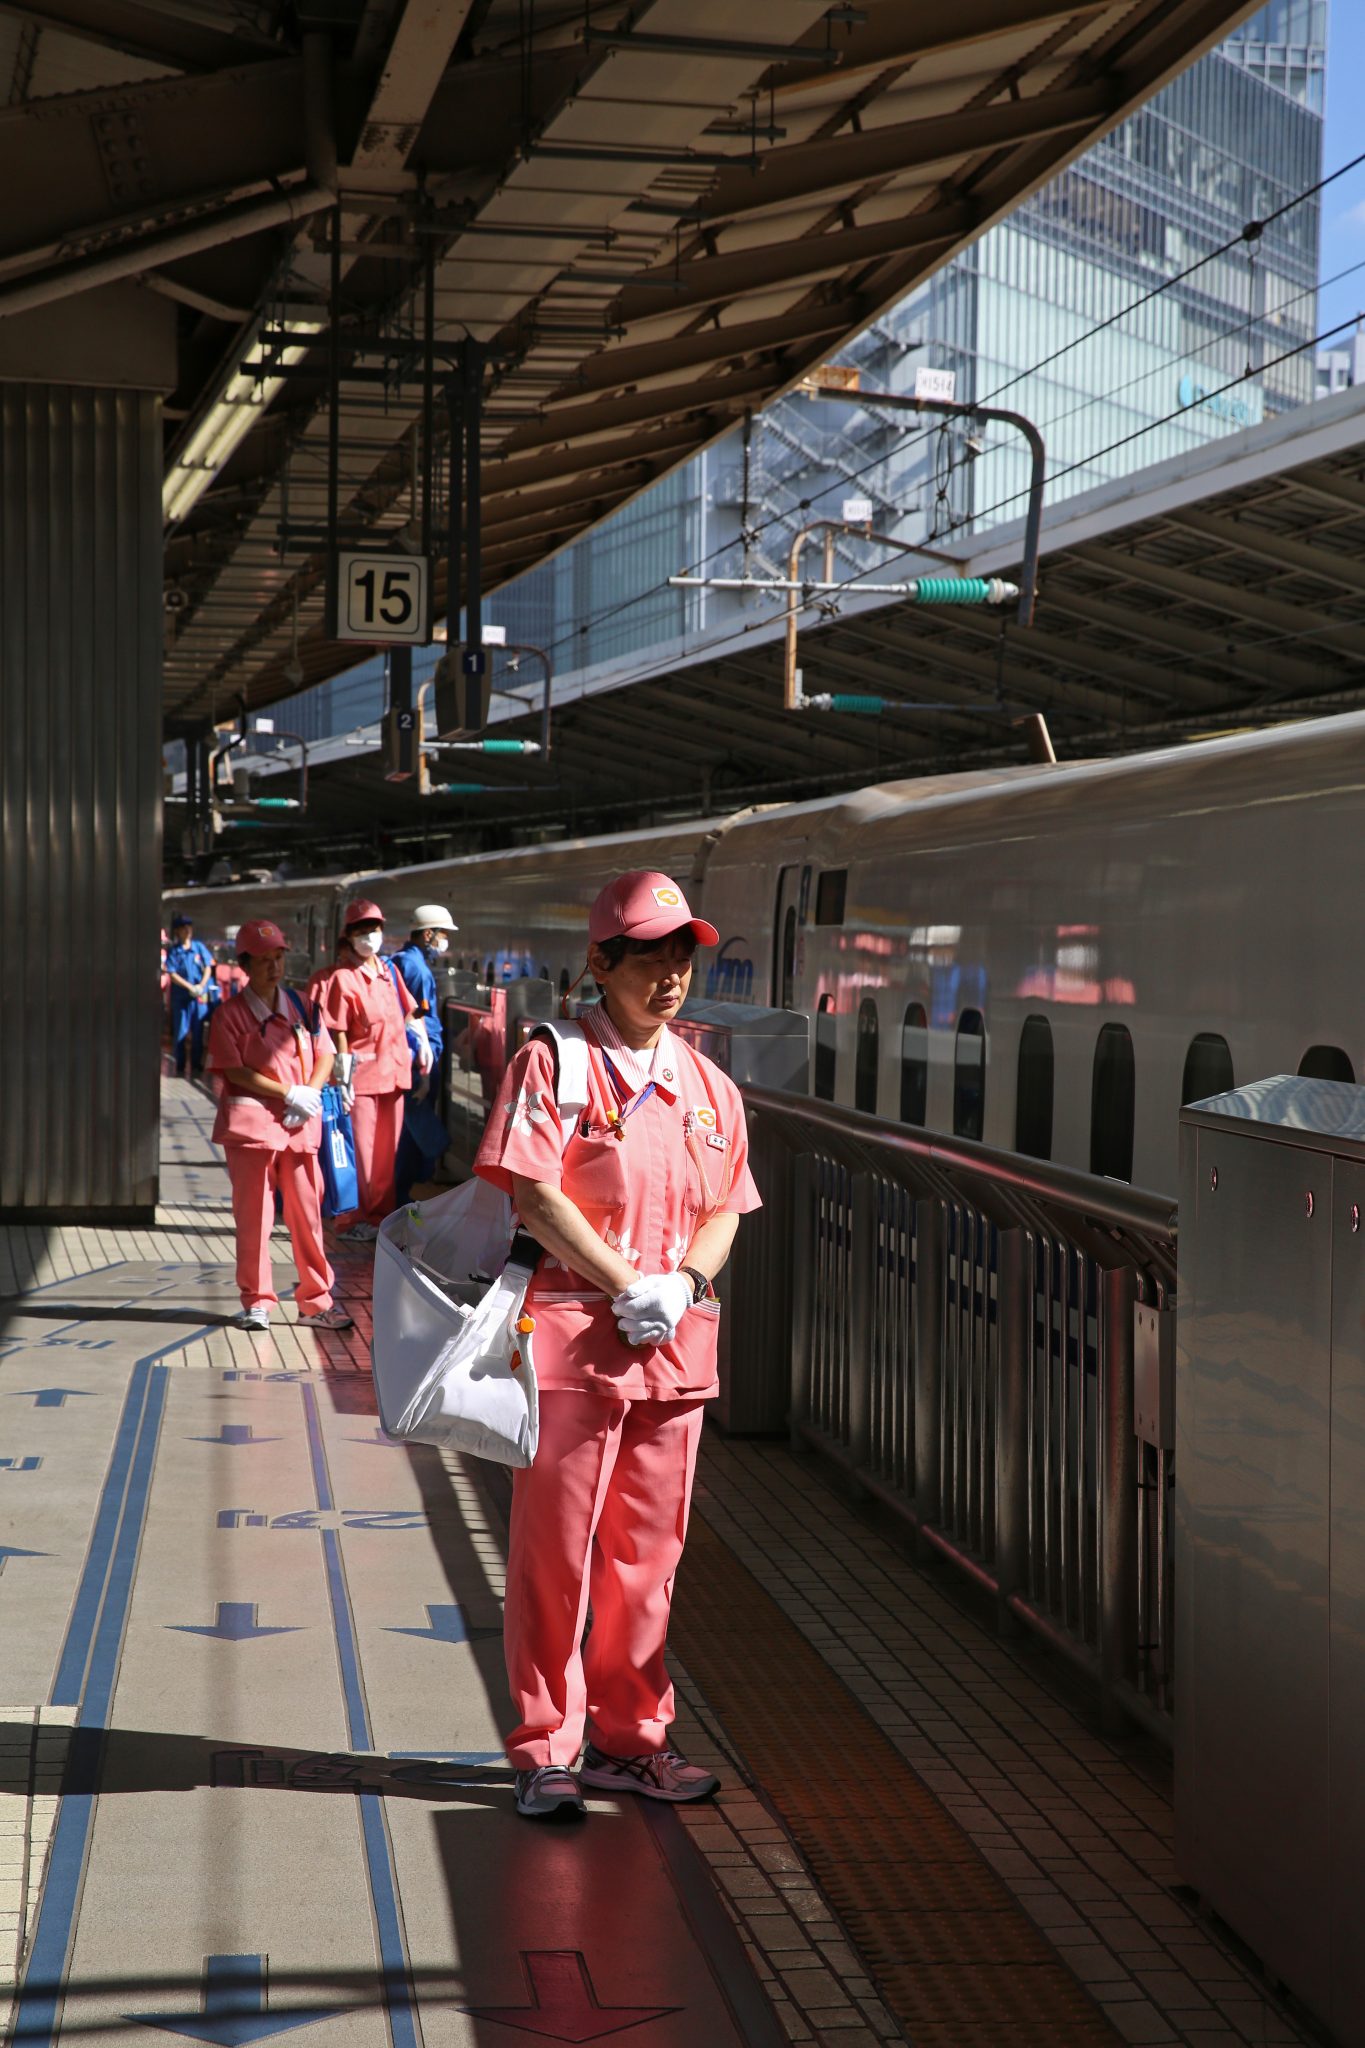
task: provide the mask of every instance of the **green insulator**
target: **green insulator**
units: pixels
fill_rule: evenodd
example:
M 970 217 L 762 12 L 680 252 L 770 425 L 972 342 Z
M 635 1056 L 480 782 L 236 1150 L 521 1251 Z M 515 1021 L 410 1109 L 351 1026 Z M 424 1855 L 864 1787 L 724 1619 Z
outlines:
M 885 698 L 876 695 L 852 693 L 833 693 L 830 700 L 830 708 L 836 712 L 864 715 L 879 715 L 885 710 Z
M 973 605 L 987 603 L 990 595 L 990 586 L 986 579 L 971 577 L 924 577 L 916 580 L 916 601 L 924 604 Z
M 520 740 L 498 739 L 484 739 L 481 743 L 482 750 L 487 754 L 521 754 L 524 745 Z
M 300 808 L 297 800 L 265 797 L 252 799 L 256 808 L 278 810 L 293 809 Z

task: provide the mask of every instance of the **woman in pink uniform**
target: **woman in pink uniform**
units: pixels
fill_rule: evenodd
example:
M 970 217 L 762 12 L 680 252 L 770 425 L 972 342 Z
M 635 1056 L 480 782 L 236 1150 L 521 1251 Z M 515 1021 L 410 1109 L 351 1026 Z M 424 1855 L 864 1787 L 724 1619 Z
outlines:
M 295 1297 L 301 1319 L 320 1329 L 341 1330 L 351 1327 L 352 1318 L 333 1299 L 333 1274 L 323 1247 L 319 1164 L 321 1091 L 332 1073 L 333 1045 L 326 1032 L 313 1026 L 307 1006 L 282 983 L 287 938 L 270 920 L 253 920 L 240 927 L 236 942 L 247 985 L 216 1007 L 210 1028 L 208 1065 L 223 1082 L 212 1139 L 224 1147 L 230 1180 L 237 1240 L 237 1278 L 242 1308 L 235 1321 L 241 1329 L 266 1330 L 277 1298 L 269 1255 L 277 1189 L 281 1195 L 298 1275 Z
M 677 1802 L 709 1796 L 719 1781 L 669 1745 L 674 1696 L 664 1657 L 673 1581 L 683 1546 L 705 1400 L 715 1395 L 719 1305 L 712 1283 L 727 1259 L 741 1213 L 756 1208 L 742 1100 L 726 1076 L 667 1029 L 689 991 L 695 946 L 718 939 L 665 874 L 626 874 L 601 892 L 590 914 L 588 964 L 603 1000 L 586 1014 L 591 1101 L 568 1132 L 560 1126 L 553 1043 L 533 1036 L 508 1067 L 476 1160 L 476 1172 L 511 1195 L 522 1224 L 545 1249 L 528 1293 L 540 1402 L 540 1443 L 534 1465 L 515 1474 L 505 1617 L 505 1656 L 518 1723 L 506 1746 L 517 1773 L 517 1811 L 535 1818 L 583 1813 L 581 1785 Z M 587 1731 L 590 1738 L 578 1780 L 571 1774 Z M 581 1648 L 589 1597 L 594 1624 Z
M 378 958 L 384 923 L 383 911 L 372 901 L 358 899 L 346 906 L 342 932 L 357 959 L 357 965 L 337 965 L 321 993 L 321 1014 L 337 1043 L 337 1079 L 352 1120 L 361 1203 L 357 1216 L 337 1234 L 348 1241 L 373 1241 L 383 1218 L 395 1207 L 395 1159 L 402 1126 L 405 1091 L 411 1086 L 413 1063 L 406 1036 L 410 1028 L 419 1043 L 418 1063 L 422 1072 L 430 1071 L 431 1058 L 423 1025 L 403 979 Z

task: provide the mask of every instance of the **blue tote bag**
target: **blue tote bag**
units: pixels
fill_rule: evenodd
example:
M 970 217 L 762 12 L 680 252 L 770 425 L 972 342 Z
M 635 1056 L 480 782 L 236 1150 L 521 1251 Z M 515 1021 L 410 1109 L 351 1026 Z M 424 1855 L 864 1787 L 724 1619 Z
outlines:
M 350 1117 L 343 1107 L 339 1090 L 331 1086 L 322 1088 L 322 1139 L 319 1158 L 323 1179 L 322 1215 L 329 1218 L 359 1208 L 360 1201 L 354 1138 Z

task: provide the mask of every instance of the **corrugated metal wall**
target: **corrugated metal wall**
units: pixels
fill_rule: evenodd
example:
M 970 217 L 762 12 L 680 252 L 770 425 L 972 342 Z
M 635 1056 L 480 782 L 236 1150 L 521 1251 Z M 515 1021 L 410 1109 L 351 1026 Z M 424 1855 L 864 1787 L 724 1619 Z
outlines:
M 157 1193 L 158 1110 L 161 650 L 160 400 L 150 394 L 0 383 L 0 1217 L 133 1219 L 150 1215 Z

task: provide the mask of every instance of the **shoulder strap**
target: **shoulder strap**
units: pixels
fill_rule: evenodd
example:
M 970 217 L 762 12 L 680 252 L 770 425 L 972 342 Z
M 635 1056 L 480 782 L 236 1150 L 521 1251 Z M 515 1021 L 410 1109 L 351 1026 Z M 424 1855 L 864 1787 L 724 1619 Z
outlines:
M 286 985 L 285 992 L 304 1025 L 306 1029 L 308 1025 L 307 1011 L 303 1000 L 292 986 Z
M 549 1042 L 554 1050 L 556 1070 L 556 1103 L 562 1113 L 567 1109 L 576 1113 L 587 1107 L 590 1098 L 589 1075 L 589 1049 L 586 1035 L 581 1025 L 567 1020 L 539 1024 L 531 1036 Z

